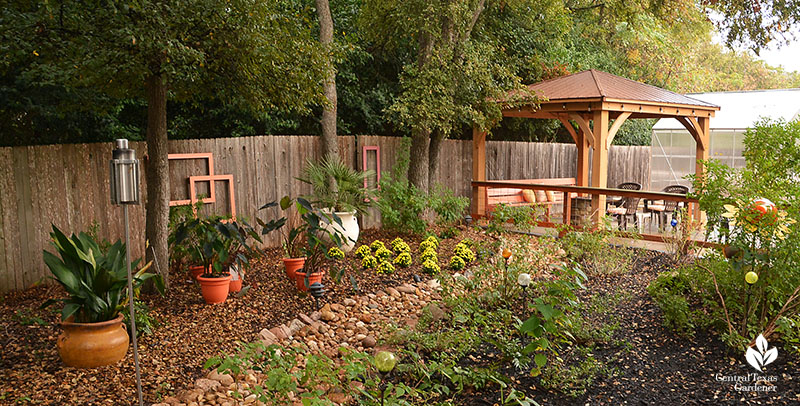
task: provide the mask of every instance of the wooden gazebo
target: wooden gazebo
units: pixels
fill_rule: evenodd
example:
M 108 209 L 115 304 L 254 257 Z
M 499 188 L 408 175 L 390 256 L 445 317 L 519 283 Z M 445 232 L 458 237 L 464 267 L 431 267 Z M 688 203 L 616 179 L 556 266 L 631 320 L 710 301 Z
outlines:
M 516 117 L 560 120 L 569 132 L 577 146 L 577 171 L 576 182 L 578 186 L 607 189 L 608 163 L 608 151 L 618 130 L 626 120 L 640 118 L 675 118 L 684 125 L 696 141 L 696 158 L 701 161 L 709 158 L 709 122 L 719 107 L 687 96 L 604 72 L 592 70 L 577 73 L 532 84 L 528 88 L 545 101 L 539 102 L 539 107 L 529 106 L 503 110 L 503 117 Z M 476 127 L 473 131 L 473 181 L 486 181 L 486 133 Z M 473 186 L 473 196 L 475 215 L 485 214 L 486 206 L 484 187 Z M 593 195 L 592 208 L 597 221 L 604 213 L 606 195 Z M 590 148 L 593 154 L 591 184 L 589 180 L 589 160 Z M 697 163 L 696 174 L 701 175 L 702 165 Z M 571 122 L 576 122 L 577 132 Z

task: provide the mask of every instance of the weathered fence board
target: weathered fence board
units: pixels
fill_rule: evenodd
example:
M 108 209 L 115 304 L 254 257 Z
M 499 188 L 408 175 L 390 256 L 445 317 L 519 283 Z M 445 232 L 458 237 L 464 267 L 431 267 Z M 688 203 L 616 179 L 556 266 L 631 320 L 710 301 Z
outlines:
M 0 292 L 25 288 L 45 279 L 49 274 L 42 260 L 42 249 L 50 249 L 49 237 L 52 222 L 66 233 L 86 231 L 95 225 L 98 236 L 112 240 L 123 238 L 122 209 L 109 203 L 109 163 L 112 143 L 96 144 L 73 144 L 0 148 L 0 253 Z M 309 194 L 311 188 L 298 180 L 307 159 L 318 159 L 320 155 L 318 136 L 259 136 L 255 137 L 169 141 L 169 153 L 212 152 L 214 159 L 214 174 L 233 174 L 237 215 L 254 223 L 255 218 L 274 218 L 282 213 L 277 208 L 261 211 L 257 210 L 265 203 L 278 200 L 285 195 L 297 196 Z M 487 174 L 489 179 L 575 177 L 577 151 L 574 145 L 494 141 L 487 143 Z M 454 190 L 457 195 L 471 196 L 472 141 L 446 140 L 442 144 L 439 171 L 434 177 L 435 182 Z M 650 147 L 612 147 L 609 156 L 609 186 L 626 181 L 636 181 L 649 186 Z M 396 163 L 401 138 L 372 136 L 344 136 L 339 138 L 341 156 L 347 164 L 361 170 L 361 150 L 363 146 L 380 146 L 382 177 L 389 176 Z M 170 196 L 173 200 L 189 198 L 188 175 L 206 175 L 209 169 L 204 160 L 171 161 Z M 135 258 L 143 255 L 145 247 L 144 233 L 145 221 L 144 204 L 130 207 L 132 253 Z M 205 207 L 203 211 L 224 214 L 229 211 L 228 186 L 223 182 L 216 182 L 216 202 Z M 362 229 L 380 226 L 380 214 L 373 207 L 361 222 Z M 131 145 L 141 159 L 146 156 L 146 144 L 134 141 Z M 278 234 L 265 237 L 265 245 L 278 246 L 281 240 Z M 209 194 L 207 183 L 199 183 L 197 193 Z M 142 200 L 146 199 L 145 177 L 142 175 Z M 143 161 L 143 172 L 148 169 Z

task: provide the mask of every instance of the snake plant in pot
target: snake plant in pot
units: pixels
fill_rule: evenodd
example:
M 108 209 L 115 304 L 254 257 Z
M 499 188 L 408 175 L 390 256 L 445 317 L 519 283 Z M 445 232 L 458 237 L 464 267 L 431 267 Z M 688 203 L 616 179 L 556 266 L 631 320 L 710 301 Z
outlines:
M 59 301 L 64 304 L 61 314 L 63 331 L 60 335 L 57 343 L 60 356 L 66 365 L 82 368 L 89 368 L 116 363 L 124 357 L 127 351 L 129 337 L 122 323 L 123 317 L 120 313 L 127 303 L 127 276 L 125 244 L 118 240 L 113 244 L 98 244 L 92 236 L 82 232 L 68 238 L 53 224 L 51 233 L 52 243 L 59 256 L 47 251 L 43 251 L 44 261 L 56 280 L 65 290 L 68 295 L 66 299 L 48 300 L 43 306 Z M 163 293 L 163 283 L 159 275 L 147 272 L 150 263 L 133 272 L 134 294 L 138 293 L 138 288 L 148 279 L 154 279 L 156 287 Z M 140 260 L 132 262 L 132 269 L 136 269 Z

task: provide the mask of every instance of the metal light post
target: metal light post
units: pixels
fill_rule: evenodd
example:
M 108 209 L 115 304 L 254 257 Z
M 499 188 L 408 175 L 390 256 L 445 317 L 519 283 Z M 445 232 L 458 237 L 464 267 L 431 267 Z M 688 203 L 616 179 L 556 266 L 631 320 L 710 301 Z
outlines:
M 135 321 L 135 312 L 130 255 L 129 226 L 129 220 L 128 205 L 138 205 L 140 201 L 139 182 L 140 177 L 139 170 L 139 161 L 136 157 L 136 151 L 128 147 L 128 139 L 116 139 L 110 163 L 110 185 L 111 203 L 123 206 L 125 229 L 126 264 L 127 268 L 129 305 L 130 309 L 130 319 L 134 358 L 137 390 L 139 405 L 143 406 L 143 400 L 137 340 L 137 333 Z

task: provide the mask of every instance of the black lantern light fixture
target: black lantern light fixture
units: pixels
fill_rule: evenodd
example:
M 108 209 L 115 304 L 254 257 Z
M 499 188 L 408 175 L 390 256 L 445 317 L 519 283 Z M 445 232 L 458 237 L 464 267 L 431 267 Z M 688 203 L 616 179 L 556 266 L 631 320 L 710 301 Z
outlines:
M 324 284 L 319 282 L 315 282 L 309 286 L 309 292 L 314 299 L 317 312 L 320 308 L 319 303 L 319 299 L 325 296 L 326 292 Z
M 129 224 L 128 205 L 138 205 L 140 201 L 139 180 L 140 180 L 139 165 L 135 150 L 129 148 L 128 139 L 117 139 L 114 144 L 110 166 L 110 196 L 112 205 L 123 205 L 127 273 L 128 281 L 128 298 L 130 313 L 130 329 L 132 337 L 138 400 L 140 406 L 143 406 L 143 400 L 140 369 L 138 352 L 135 310 L 133 293 L 130 255 Z

